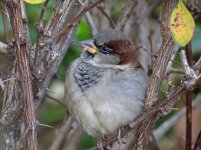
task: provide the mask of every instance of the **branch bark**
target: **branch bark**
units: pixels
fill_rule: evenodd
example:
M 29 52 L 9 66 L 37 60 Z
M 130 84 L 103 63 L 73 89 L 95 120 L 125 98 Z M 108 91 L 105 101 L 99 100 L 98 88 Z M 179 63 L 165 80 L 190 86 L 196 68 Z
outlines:
M 53 76 L 57 70 L 59 65 L 71 42 L 77 28 L 75 27 L 69 28 L 62 37 L 57 38 L 53 37 L 57 33 L 75 18 L 82 10 L 87 2 L 87 0 L 77 0 L 73 1 L 69 0 L 57 1 L 54 11 L 49 23 L 40 34 L 38 42 L 40 55 L 36 55 L 35 46 L 31 47 L 27 25 L 27 20 L 25 17 L 25 13 L 22 0 L 8 1 L 5 2 L 10 14 L 11 21 L 13 28 L 15 41 L 14 46 L 11 51 L 12 54 L 10 56 L 13 62 L 9 74 L 8 78 L 17 78 L 17 80 L 11 80 L 7 82 L 4 92 L 4 97 L 0 120 L 1 128 L 1 149 L 8 150 L 13 149 L 17 150 L 22 148 L 27 149 L 37 149 L 37 142 L 35 129 L 38 124 L 35 117 L 35 110 L 39 105 L 46 92 L 46 89 L 49 85 Z M 40 57 L 40 62 L 35 65 L 34 61 L 36 56 Z M 25 141 L 28 147 L 23 146 Z M 78 24 L 81 17 L 76 20 Z M 22 117 L 24 107 L 24 120 Z M 21 139 L 26 135 L 26 140 Z M 25 121 L 25 124 L 22 122 Z
M 192 148 L 192 90 L 188 90 L 186 93 L 186 150 L 191 150 Z M 189 42 L 186 47 L 187 59 L 189 66 L 193 67 L 192 66 L 193 64 L 193 60 L 192 51 L 191 42 Z
M 63 124 L 59 130 L 57 132 L 55 136 L 55 139 L 52 144 L 49 150 L 59 150 L 61 149 L 61 145 L 62 145 L 64 141 L 66 136 L 72 127 L 73 118 L 70 116 L 64 120 Z
M 25 133 L 25 143 L 24 147 L 28 148 L 28 146 L 30 150 L 36 150 L 37 148 L 37 132 L 35 131 L 36 123 L 36 118 L 35 114 L 33 98 L 32 85 L 31 74 L 29 66 L 28 53 L 29 48 L 30 49 L 31 45 L 27 42 L 29 38 L 28 33 L 28 31 L 26 27 L 26 19 L 24 15 L 23 17 L 24 7 L 24 2 L 21 0 L 17 0 L 15 1 L 11 2 L 6 2 L 6 6 L 10 14 L 11 25 L 12 25 L 14 37 L 15 41 L 14 46 L 16 48 L 17 66 L 20 79 L 20 85 L 19 87 L 21 91 L 21 101 L 23 101 L 24 105 L 24 111 L 23 109 L 25 128 L 26 132 Z
M 176 123 L 179 119 L 180 118 L 185 115 L 186 111 L 186 108 L 182 108 L 180 111 L 176 112 L 176 114 L 169 119 L 165 121 L 161 126 L 160 124 L 160 127 L 154 130 L 154 136 L 156 139 L 160 139 L 175 123 L 176 125 Z M 195 98 L 192 103 L 192 105 L 193 109 L 194 109 L 200 105 L 201 103 L 201 93 L 199 93 Z

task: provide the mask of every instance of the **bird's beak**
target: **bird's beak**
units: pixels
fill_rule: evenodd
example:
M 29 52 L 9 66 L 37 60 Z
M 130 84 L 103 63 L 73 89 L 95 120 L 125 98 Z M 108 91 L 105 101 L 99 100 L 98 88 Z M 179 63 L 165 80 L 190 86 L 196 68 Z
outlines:
M 94 54 L 98 52 L 98 50 L 96 46 L 94 44 L 93 40 L 87 40 L 80 42 L 80 44 L 84 49 L 85 50 L 92 54 Z

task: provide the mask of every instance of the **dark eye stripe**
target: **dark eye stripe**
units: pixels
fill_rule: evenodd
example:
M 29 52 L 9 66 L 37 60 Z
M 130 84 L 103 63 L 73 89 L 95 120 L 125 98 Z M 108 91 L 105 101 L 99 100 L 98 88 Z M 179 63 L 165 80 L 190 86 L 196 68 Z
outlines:
M 105 45 L 101 45 L 103 46 L 100 46 L 100 52 L 104 54 L 110 54 L 112 51 L 113 50 Z

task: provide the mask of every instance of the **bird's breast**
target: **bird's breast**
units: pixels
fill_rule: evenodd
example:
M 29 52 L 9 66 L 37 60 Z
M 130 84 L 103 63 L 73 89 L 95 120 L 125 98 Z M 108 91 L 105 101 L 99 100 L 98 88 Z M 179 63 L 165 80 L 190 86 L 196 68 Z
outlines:
M 98 81 L 102 78 L 103 74 L 103 69 L 96 68 L 88 64 L 82 62 L 78 64 L 74 71 L 73 76 L 75 81 L 77 85 L 80 89 L 82 92 L 91 87 L 93 87 L 98 84 Z
M 82 126 L 86 132 L 94 136 L 98 136 L 106 134 L 112 132 L 121 126 L 134 119 L 138 115 L 142 108 L 144 101 L 145 94 L 147 86 L 147 77 L 144 71 L 140 69 L 136 70 L 131 70 L 129 69 L 124 71 L 112 69 L 103 69 L 95 67 L 77 60 L 72 66 L 68 74 L 70 80 L 66 80 L 66 85 L 68 88 L 66 95 L 67 102 L 72 114 L 74 115 L 76 119 Z

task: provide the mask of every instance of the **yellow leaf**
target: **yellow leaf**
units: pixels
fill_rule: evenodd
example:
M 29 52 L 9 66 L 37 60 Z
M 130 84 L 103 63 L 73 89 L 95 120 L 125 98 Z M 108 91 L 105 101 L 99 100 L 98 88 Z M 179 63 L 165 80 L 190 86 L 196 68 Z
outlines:
M 179 0 L 177 5 L 173 10 L 170 19 L 170 28 L 172 32 L 173 40 L 174 38 L 175 43 L 181 46 L 184 46 L 188 44 L 192 38 L 194 33 L 195 24 L 194 20 L 192 16 L 188 10 L 183 3 L 183 1 L 181 0 Z
M 23 0 L 26 2 L 32 4 L 39 4 L 45 2 L 45 0 Z

